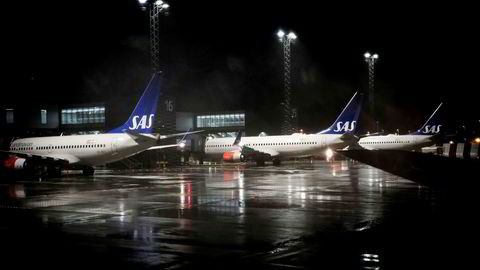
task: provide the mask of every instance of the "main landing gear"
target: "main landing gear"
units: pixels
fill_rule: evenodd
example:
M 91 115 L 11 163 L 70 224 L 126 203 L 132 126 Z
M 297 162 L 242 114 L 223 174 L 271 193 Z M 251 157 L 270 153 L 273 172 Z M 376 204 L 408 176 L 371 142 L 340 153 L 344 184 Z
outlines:
M 265 160 L 261 159 L 260 159 L 256 160 L 257 167 L 258 166 L 265 166 Z
M 281 160 L 279 159 L 273 159 L 272 161 L 274 166 L 280 166 L 281 164 Z
M 90 176 L 94 175 L 94 171 L 95 171 L 93 167 L 86 167 L 84 168 L 83 169 L 83 175 L 86 176 Z
M 61 168 L 58 166 L 49 166 L 47 169 L 47 175 L 50 177 L 54 177 L 56 178 L 61 177 Z

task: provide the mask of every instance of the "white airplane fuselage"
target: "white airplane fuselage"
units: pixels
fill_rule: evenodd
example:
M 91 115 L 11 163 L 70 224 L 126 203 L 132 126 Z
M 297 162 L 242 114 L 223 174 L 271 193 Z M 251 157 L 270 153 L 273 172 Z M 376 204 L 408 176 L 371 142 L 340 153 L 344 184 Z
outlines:
M 43 175 L 45 170 L 58 174 L 63 167 L 82 168 L 84 175 L 94 175 L 94 170 L 93 166 L 105 164 L 127 158 L 143 151 L 173 147 L 177 147 L 177 144 L 163 145 L 156 145 L 159 140 L 190 134 L 190 132 L 161 135 L 153 132 L 158 100 L 161 94 L 162 76 L 159 72 L 155 72 L 152 76 L 130 116 L 123 124 L 103 134 L 61 136 L 39 137 L 18 139 L 12 142 L 8 151 L 0 150 L 0 154 L 8 157 L 3 162 L 3 167 L 8 171 L 18 171 L 23 170 Z
M 362 137 L 354 147 L 360 146 L 362 148 L 372 150 L 419 150 L 423 147 L 429 146 L 434 144 L 432 137 L 439 134 L 442 124 L 442 122 L 437 113 L 442 105 L 442 102 L 439 105 L 422 127 L 412 134 L 403 135 L 387 134 L 389 135 Z
M 423 147 L 428 146 L 434 143 L 429 139 L 433 136 L 429 135 L 400 135 L 388 134 L 390 135 L 378 136 L 374 136 L 361 138 L 358 143 L 361 147 L 370 150 L 417 150 Z
M 313 134 L 309 134 L 295 133 L 290 135 L 242 137 L 240 132 L 236 138 L 216 138 L 207 140 L 205 144 L 205 154 L 210 157 L 223 156 L 223 161 L 236 161 L 255 160 L 259 166 L 267 159 L 272 159 L 277 165 L 279 160 L 292 157 L 305 157 L 322 154 L 321 152 L 329 147 L 333 150 L 345 147 L 348 143 L 352 143 L 352 140 L 357 141 L 356 137 L 352 135 L 355 130 L 362 103 L 363 95 L 356 92 L 352 97 L 336 119 L 328 128 L 320 132 Z
M 329 147 L 333 149 L 337 149 L 346 146 L 346 143 L 340 139 L 341 135 L 333 134 L 293 134 L 291 135 L 267 136 L 260 136 L 242 137 L 240 145 L 249 147 L 262 152 L 269 154 L 274 158 L 305 157 L 315 155 L 323 154 L 322 151 Z M 232 152 L 239 151 L 239 146 L 233 145 L 235 138 L 230 137 L 228 138 L 216 138 L 207 140 L 205 144 L 205 155 L 212 157 L 220 157 L 226 152 Z
M 102 165 L 110 162 L 114 162 L 128 157 L 145 150 L 157 143 L 154 139 L 140 142 L 135 141 L 130 135 L 123 133 L 114 134 L 113 132 L 108 134 L 82 135 L 38 137 L 18 139 L 12 142 L 10 146 L 10 151 L 15 152 L 43 156 L 58 159 L 69 160 L 69 165 L 90 166 Z

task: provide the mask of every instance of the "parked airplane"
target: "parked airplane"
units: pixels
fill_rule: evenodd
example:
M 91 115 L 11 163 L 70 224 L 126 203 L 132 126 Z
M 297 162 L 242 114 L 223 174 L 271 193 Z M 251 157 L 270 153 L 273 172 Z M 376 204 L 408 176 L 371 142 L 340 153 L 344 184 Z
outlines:
M 440 104 L 427 121 L 420 129 L 413 133 L 405 135 L 399 135 L 391 134 L 380 136 L 370 136 L 361 138 L 356 145 L 348 148 L 358 148 L 358 147 L 371 150 L 419 150 L 423 147 L 434 144 L 433 137 L 439 134 L 442 124 L 441 120 L 437 113 L 443 103 Z
M 224 162 L 234 162 L 252 160 L 256 161 L 258 165 L 263 165 L 266 160 L 272 160 L 274 165 L 278 165 L 282 159 L 293 157 L 305 157 L 319 154 L 324 150 L 329 147 L 336 149 L 344 147 L 348 144 L 359 140 L 353 134 L 356 128 L 358 118 L 360 111 L 363 95 L 355 93 L 341 113 L 332 125 L 327 129 L 315 134 L 303 134 L 295 133 L 291 135 L 242 137 L 239 135 L 235 138 L 213 138 L 206 141 L 205 146 L 205 155 L 216 158 L 223 157 Z
M 155 72 L 130 117 L 124 124 L 104 134 L 39 137 L 18 139 L 11 142 L 9 151 L 0 151 L 9 157 L 4 161 L 4 168 L 8 170 L 28 170 L 45 172 L 47 168 L 49 172 L 59 175 L 61 168 L 82 168 L 84 175 L 93 175 L 95 166 L 117 161 L 147 150 L 157 149 L 177 146 L 177 144 L 165 145 L 156 145 L 159 140 L 172 137 L 195 133 L 191 132 L 163 135 L 152 133 L 160 91 L 162 76 Z

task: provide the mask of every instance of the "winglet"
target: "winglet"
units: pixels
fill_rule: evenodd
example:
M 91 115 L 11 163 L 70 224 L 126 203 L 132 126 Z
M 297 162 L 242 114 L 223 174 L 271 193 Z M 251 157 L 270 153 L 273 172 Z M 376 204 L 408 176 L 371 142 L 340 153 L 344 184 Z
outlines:
M 242 133 L 240 130 L 237 135 L 233 144 L 233 146 L 238 146 L 241 140 Z

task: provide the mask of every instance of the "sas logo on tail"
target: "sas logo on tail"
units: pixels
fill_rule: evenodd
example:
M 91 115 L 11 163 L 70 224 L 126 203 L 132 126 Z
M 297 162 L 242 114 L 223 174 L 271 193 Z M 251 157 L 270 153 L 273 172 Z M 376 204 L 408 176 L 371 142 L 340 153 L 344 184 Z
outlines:
M 434 126 L 436 125 L 429 126 L 431 125 L 426 125 L 424 129 L 423 131 L 422 129 L 422 133 L 439 133 L 440 131 L 440 129 L 442 125 Z
M 132 119 L 132 126 L 128 128 L 131 130 L 142 129 L 151 128 L 154 115 L 155 114 L 150 114 L 147 120 L 147 115 L 144 115 L 140 118 L 141 117 L 139 116 L 134 116 Z M 141 119 L 140 120 L 137 124 L 137 122 L 139 118 Z
M 349 121 L 343 122 L 339 121 L 341 122 L 337 122 L 336 129 L 335 128 L 334 132 L 346 131 L 344 132 L 353 131 L 355 129 L 356 121 L 352 121 L 351 124 Z

